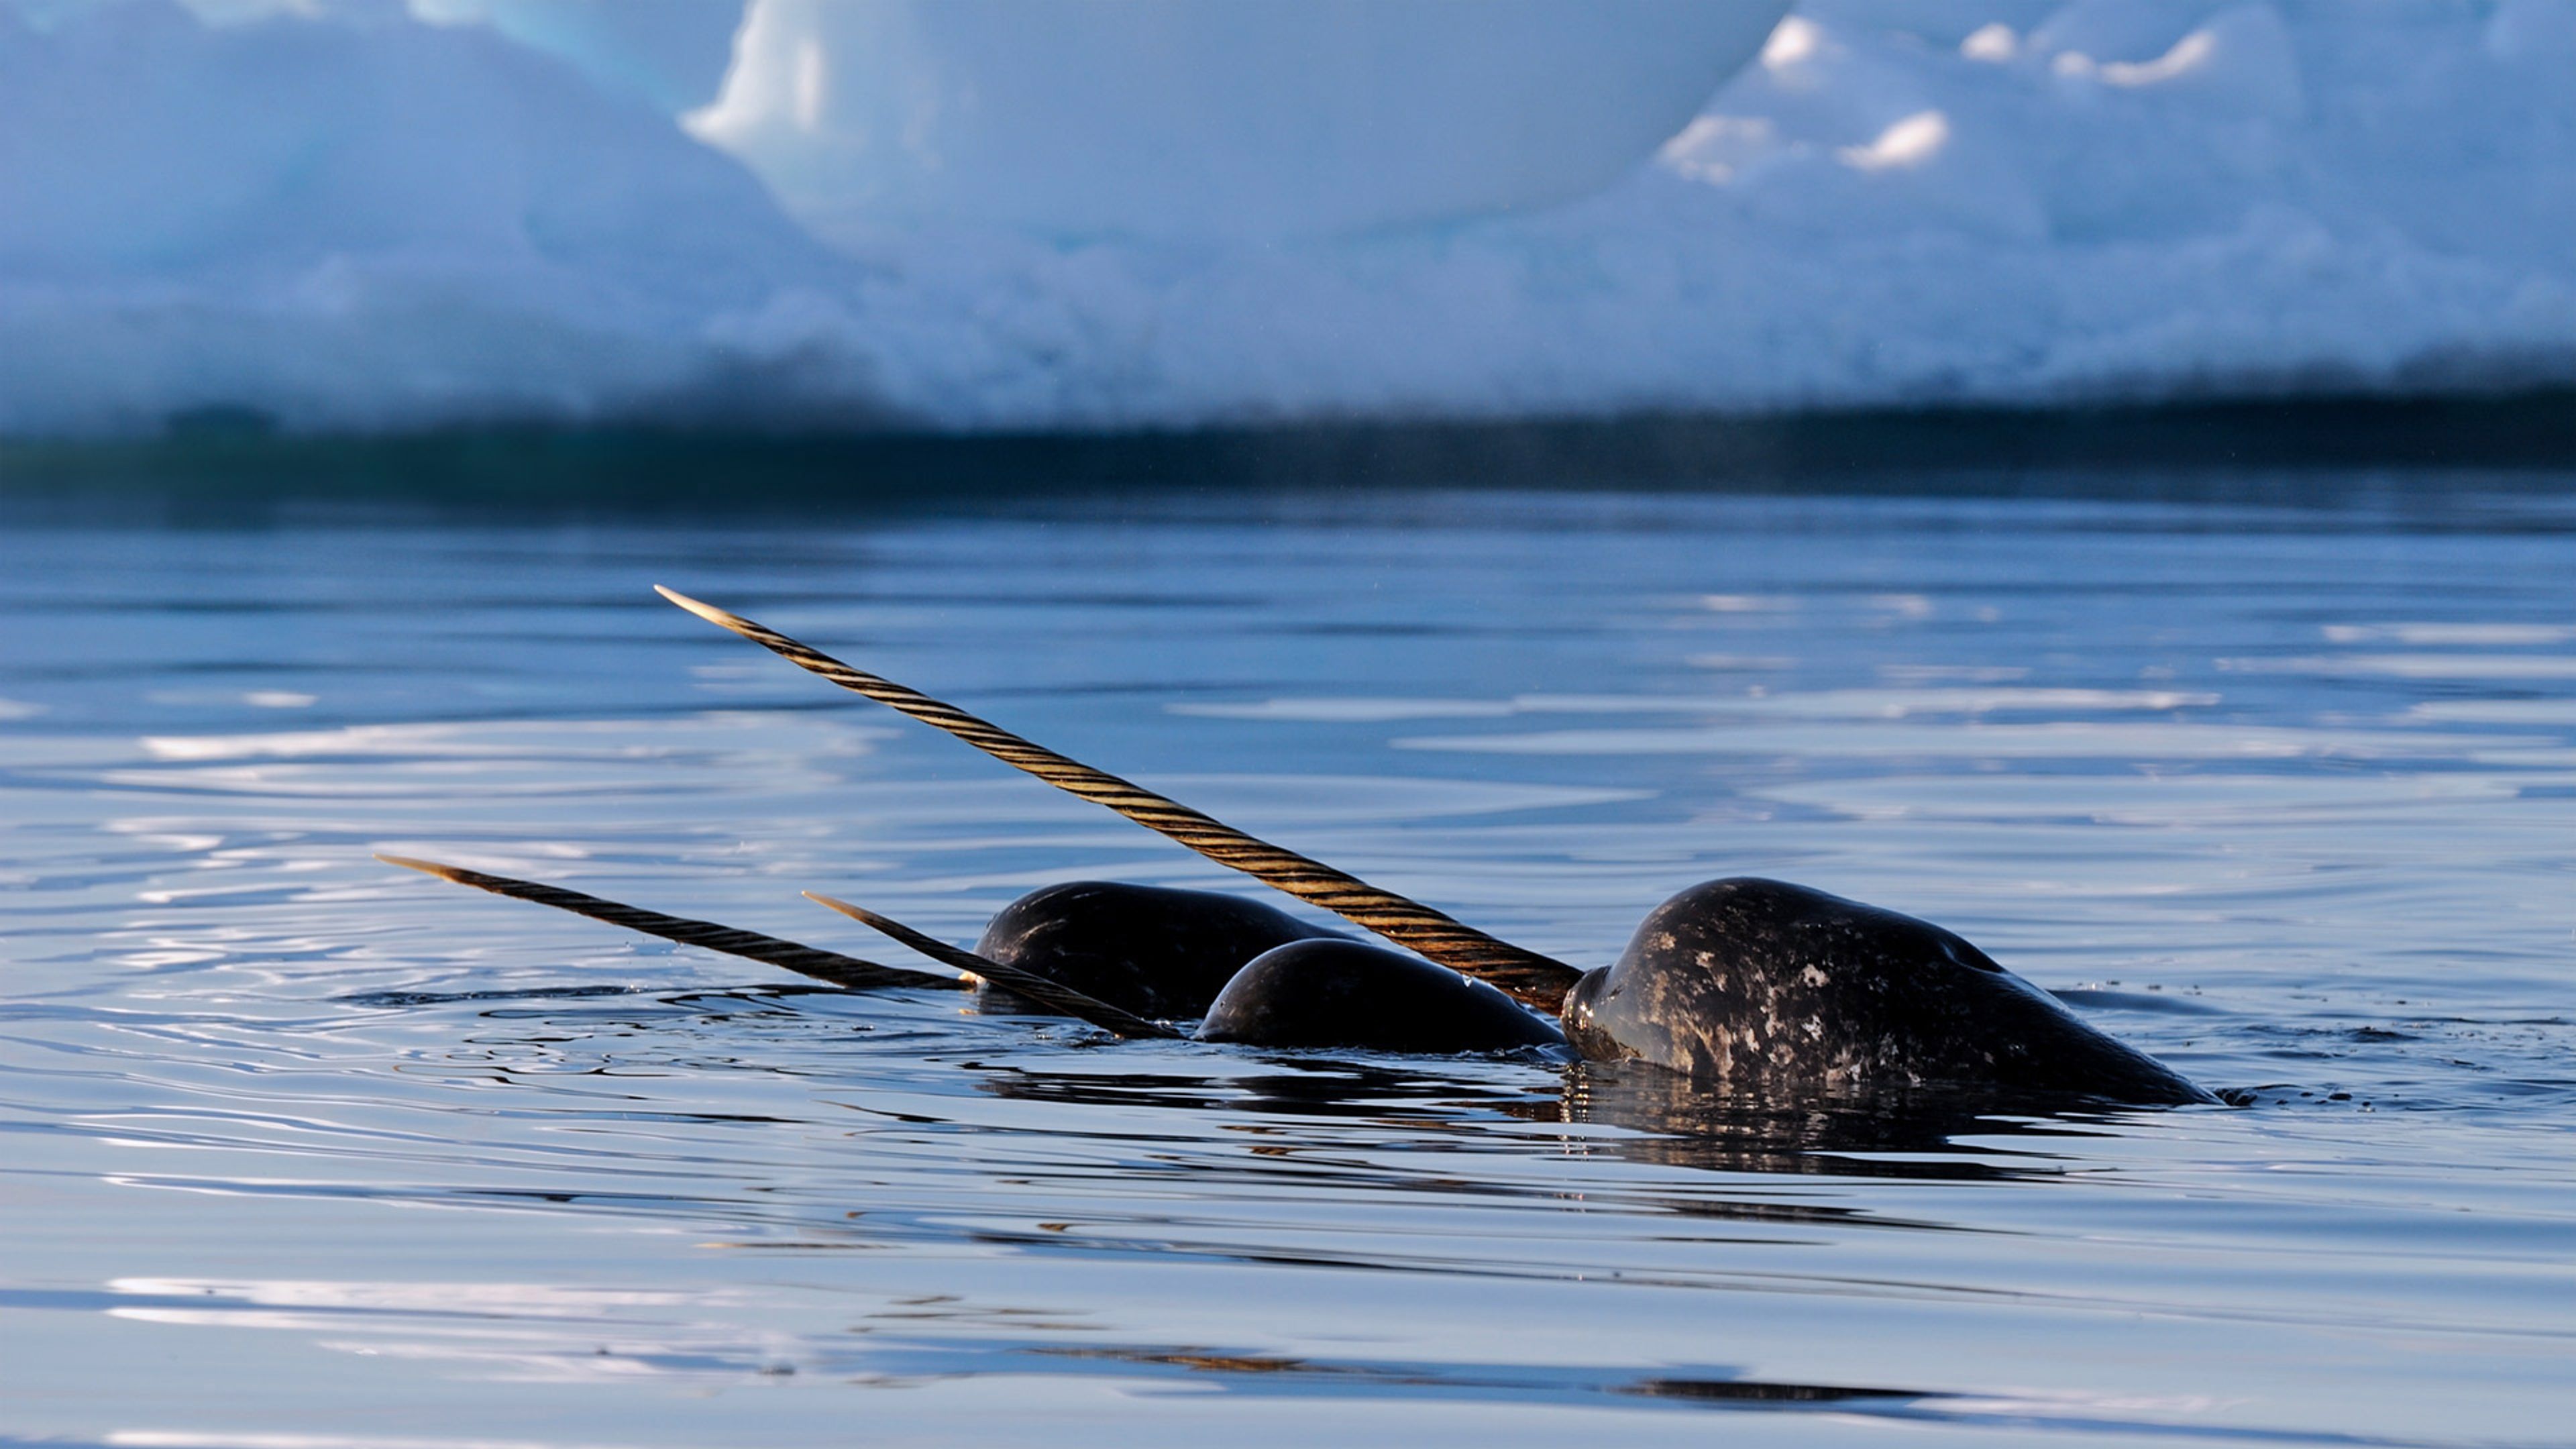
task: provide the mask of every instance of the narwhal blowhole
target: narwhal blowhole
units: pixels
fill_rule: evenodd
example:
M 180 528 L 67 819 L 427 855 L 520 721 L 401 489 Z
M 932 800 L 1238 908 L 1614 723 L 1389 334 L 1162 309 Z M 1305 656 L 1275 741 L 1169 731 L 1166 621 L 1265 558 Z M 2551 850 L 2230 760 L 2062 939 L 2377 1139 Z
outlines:
M 1588 972 L 1496 939 L 1430 908 L 1257 838 L 752 622 L 664 589 L 670 600 L 842 686 L 867 695 L 1410 950 L 1361 942 L 1258 902 L 1222 893 L 1092 880 L 1050 884 L 1005 906 L 970 953 L 828 896 L 818 899 L 975 978 L 971 981 L 890 967 L 712 923 L 684 920 L 539 884 L 387 856 L 456 881 L 789 968 L 856 989 L 973 984 L 984 1010 L 1056 1010 L 1126 1036 L 1181 1036 L 1260 1047 L 1424 1053 L 1527 1052 L 1660 1067 L 1722 1091 L 1823 1095 L 1934 1088 L 1986 1092 L 2016 1100 L 2077 1099 L 2132 1105 L 2184 1105 L 2218 1100 L 2159 1061 L 2112 1038 L 1954 933 L 1924 921 L 1793 884 L 1749 876 L 1703 882 L 1673 895 L 1647 915 L 1615 963 Z

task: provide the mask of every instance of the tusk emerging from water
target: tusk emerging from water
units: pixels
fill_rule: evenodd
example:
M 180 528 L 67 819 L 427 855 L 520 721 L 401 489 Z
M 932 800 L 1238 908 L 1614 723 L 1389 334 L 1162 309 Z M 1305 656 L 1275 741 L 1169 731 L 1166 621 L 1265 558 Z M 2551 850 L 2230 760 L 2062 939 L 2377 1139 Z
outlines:
M 666 915 L 562 888 L 413 858 L 377 853 L 377 860 L 504 896 L 545 905 L 659 937 L 769 964 L 853 990 L 900 986 L 963 990 L 971 984 L 951 977 L 886 966 L 785 940 L 708 922 Z
M 881 932 L 906 947 L 1007 990 L 1124 1037 L 1178 1038 L 1184 1034 L 1166 1024 L 1150 1021 L 1043 976 L 966 951 L 862 907 L 829 896 L 808 891 L 806 898 Z
M 750 640 L 833 682 L 934 726 L 1058 788 L 1105 806 L 1219 863 L 1235 868 L 1471 977 L 1487 981 L 1526 1002 L 1552 1012 L 1582 973 L 1569 965 L 1491 937 L 1433 909 L 1230 827 L 1154 792 L 1058 754 L 944 702 L 847 664 L 767 627 L 658 585 L 656 591 L 676 605 Z

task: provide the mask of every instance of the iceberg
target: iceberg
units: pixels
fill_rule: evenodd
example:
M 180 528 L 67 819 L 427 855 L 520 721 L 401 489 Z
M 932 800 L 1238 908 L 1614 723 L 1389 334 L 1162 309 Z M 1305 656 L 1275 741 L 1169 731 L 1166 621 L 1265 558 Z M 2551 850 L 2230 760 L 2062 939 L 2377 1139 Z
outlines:
M 1062 75 L 1037 74 L 995 0 L 453 0 L 0 0 L 0 436 L 135 435 L 214 408 L 301 430 L 370 431 L 501 421 L 775 423 L 958 430 L 1151 427 L 1347 418 L 1481 418 L 2442 391 L 2576 383 L 2576 4 L 2529 0 L 1805 0 L 1712 95 L 1738 36 L 1641 0 L 1614 31 L 1585 30 L 1575 0 L 1130 0 L 1158 63 L 1048 33 Z M 1562 57 L 1567 105 L 1518 105 L 1504 76 L 1533 53 Z M 1381 50 L 1291 23 L 1345 3 L 1378 18 Z M 1079 14 L 1114 0 L 1050 0 L 1009 12 Z
M 511 39 L 563 59 L 591 81 L 611 91 L 625 91 L 671 113 L 697 109 L 716 99 L 731 65 L 734 37 L 743 19 L 743 0 L 411 0 L 410 13 L 432 23 L 489 25 Z
M 827 237 L 863 233 L 892 221 L 988 222 L 1063 236 L 1271 238 L 1343 234 L 1398 223 L 1543 206 L 1598 190 L 1641 162 L 1755 53 L 1788 6 L 1784 0 L 997 0 L 753 0 L 721 100 L 690 120 L 695 134 L 749 162 L 800 220 Z

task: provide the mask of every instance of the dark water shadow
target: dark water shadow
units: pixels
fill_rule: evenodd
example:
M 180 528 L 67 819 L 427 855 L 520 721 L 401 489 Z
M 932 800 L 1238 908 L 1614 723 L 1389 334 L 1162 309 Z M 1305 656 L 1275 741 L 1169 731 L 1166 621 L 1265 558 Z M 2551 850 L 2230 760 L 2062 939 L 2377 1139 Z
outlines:
M 2351 1449 L 2438 1449 L 2458 1441 L 2311 1431 L 2262 1425 L 2158 1418 L 2139 1406 L 2075 1398 L 2039 1398 L 2008 1391 L 1965 1393 L 1857 1383 L 1824 1383 L 1764 1379 L 1724 1365 L 1588 1366 L 1324 1359 L 1193 1346 L 997 1344 L 930 1340 L 884 1345 L 856 1381 L 875 1386 L 904 1387 L 935 1380 L 1012 1373 L 1114 1377 L 1139 1392 L 1213 1392 L 1249 1400 L 1297 1398 L 1578 1407 L 1614 1402 L 1686 1412 L 1829 1413 L 1900 1423 L 2027 1436 L 2073 1434 L 2220 1444 L 2347 1446 Z
M 2331 507 L 2384 500 L 2404 474 L 2474 473 L 2480 490 L 2560 490 L 2576 464 L 2576 391 L 2322 396 L 2154 405 L 1850 410 L 1775 416 L 1674 413 L 1496 421 L 1358 420 L 1120 432 L 952 434 L 872 428 L 824 418 L 776 426 L 463 427 L 381 437 L 287 435 L 253 417 L 183 423 L 154 438 L 99 441 L 0 440 L 0 520 L 94 525 L 253 525 L 403 513 L 475 518 L 812 519 L 1013 511 L 1035 498 L 1095 499 L 1111 494 L 1435 488 L 2117 498 Z
M 1339 1360 L 1182 1347 L 1064 1347 L 1031 1345 L 1024 1352 L 1057 1363 L 1106 1365 L 1121 1375 L 1197 1381 L 1228 1393 L 1256 1396 L 1459 1398 L 1486 1402 L 1573 1403 L 1606 1395 L 1665 1401 L 1689 1406 L 1779 1408 L 1899 1402 L 1926 1403 L 1951 1397 L 1946 1394 L 1876 1386 L 1785 1382 L 1752 1378 L 1733 1368 L 1702 1366 L 1683 1372 L 1612 1368 L 1556 1368 L 1526 1364 Z

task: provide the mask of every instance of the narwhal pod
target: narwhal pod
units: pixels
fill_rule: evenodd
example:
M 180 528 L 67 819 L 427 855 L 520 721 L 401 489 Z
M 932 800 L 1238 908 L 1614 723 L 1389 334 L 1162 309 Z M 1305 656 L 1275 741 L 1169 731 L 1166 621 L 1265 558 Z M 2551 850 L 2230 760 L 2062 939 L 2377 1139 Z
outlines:
M 1560 1014 L 1573 1049 L 1591 1060 L 1650 1062 L 1729 1092 L 1793 1100 L 1939 1087 L 1999 1101 L 2054 1096 L 2157 1105 L 2216 1101 L 2160 1063 L 2109 1038 L 1951 932 L 1908 917 L 1776 881 L 1731 878 L 1695 886 L 1657 907 L 1613 966 L 1589 972 L 1480 932 L 1445 913 L 1268 842 L 742 617 L 664 589 L 670 601 L 809 670 L 1428 959 L 1337 937 L 1263 906 L 1209 893 L 1089 883 L 1043 889 L 1004 910 L 972 954 L 845 901 L 812 897 L 937 960 L 1125 1037 L 1178 1037 L 1175 1021 L 1203 1015 L 1201 1038 L 1264 1045 L 1447 1053 L 1551 1045 L 1558 1033 L 1542 1012 Z M 957 987 L 960 979 L 887 966 L 714 923 L 673 917 L 548 886 L 398 856 L 384 858 L 443 878 L 773 964 L 855 989 Z
M 2145 1104 L 2209 1103 L 2218 1100 L 2160 1063 L 2088 1025 L 2047 993 L 2003 969 L 1975 946 L 1939 926 L 1795 885 L 1753 877 L 1704 882 L 1667 900 L 1646 918 L 1614 965 L 1587 973 L 1566 998 L 1561 1012 L 1570 1041 L 1589 1060 L 1639 1059 L 1727 1086 L 1766 1090 L 1903 1088 L 1951 1084 Z
M 2215 1099 L 2151 1058 L 2103 1034 L 1956 934 L 1919 920 L 1788 883 L 1741 877 L 1704 883 L 1674 896 L 1647 917 L 1616 964 L 1585 974 L 1563 1001 L 1563 1028 L 1488 985 L 1414 956 L 1340 937 L 1260 904 L 1214 893 L 1099 882 L 1047 887 L 1006 906 L 987 930 L 978 952 L 1137 1012 L 1167 1019 L 1198 1017 L 1199 1040 L 1259 1046 L 1440 1054 L 1567 1048 L 1594 1062 L 1645 1061 L 1721 1090 L 1793 1098 L 1963 1086 L 2025 1098 L 2078 1097 L 2143 1104 L 2205 1103 Z M 993 991 L 1011 1010 L 1035 1009 L 1018 997 Z

